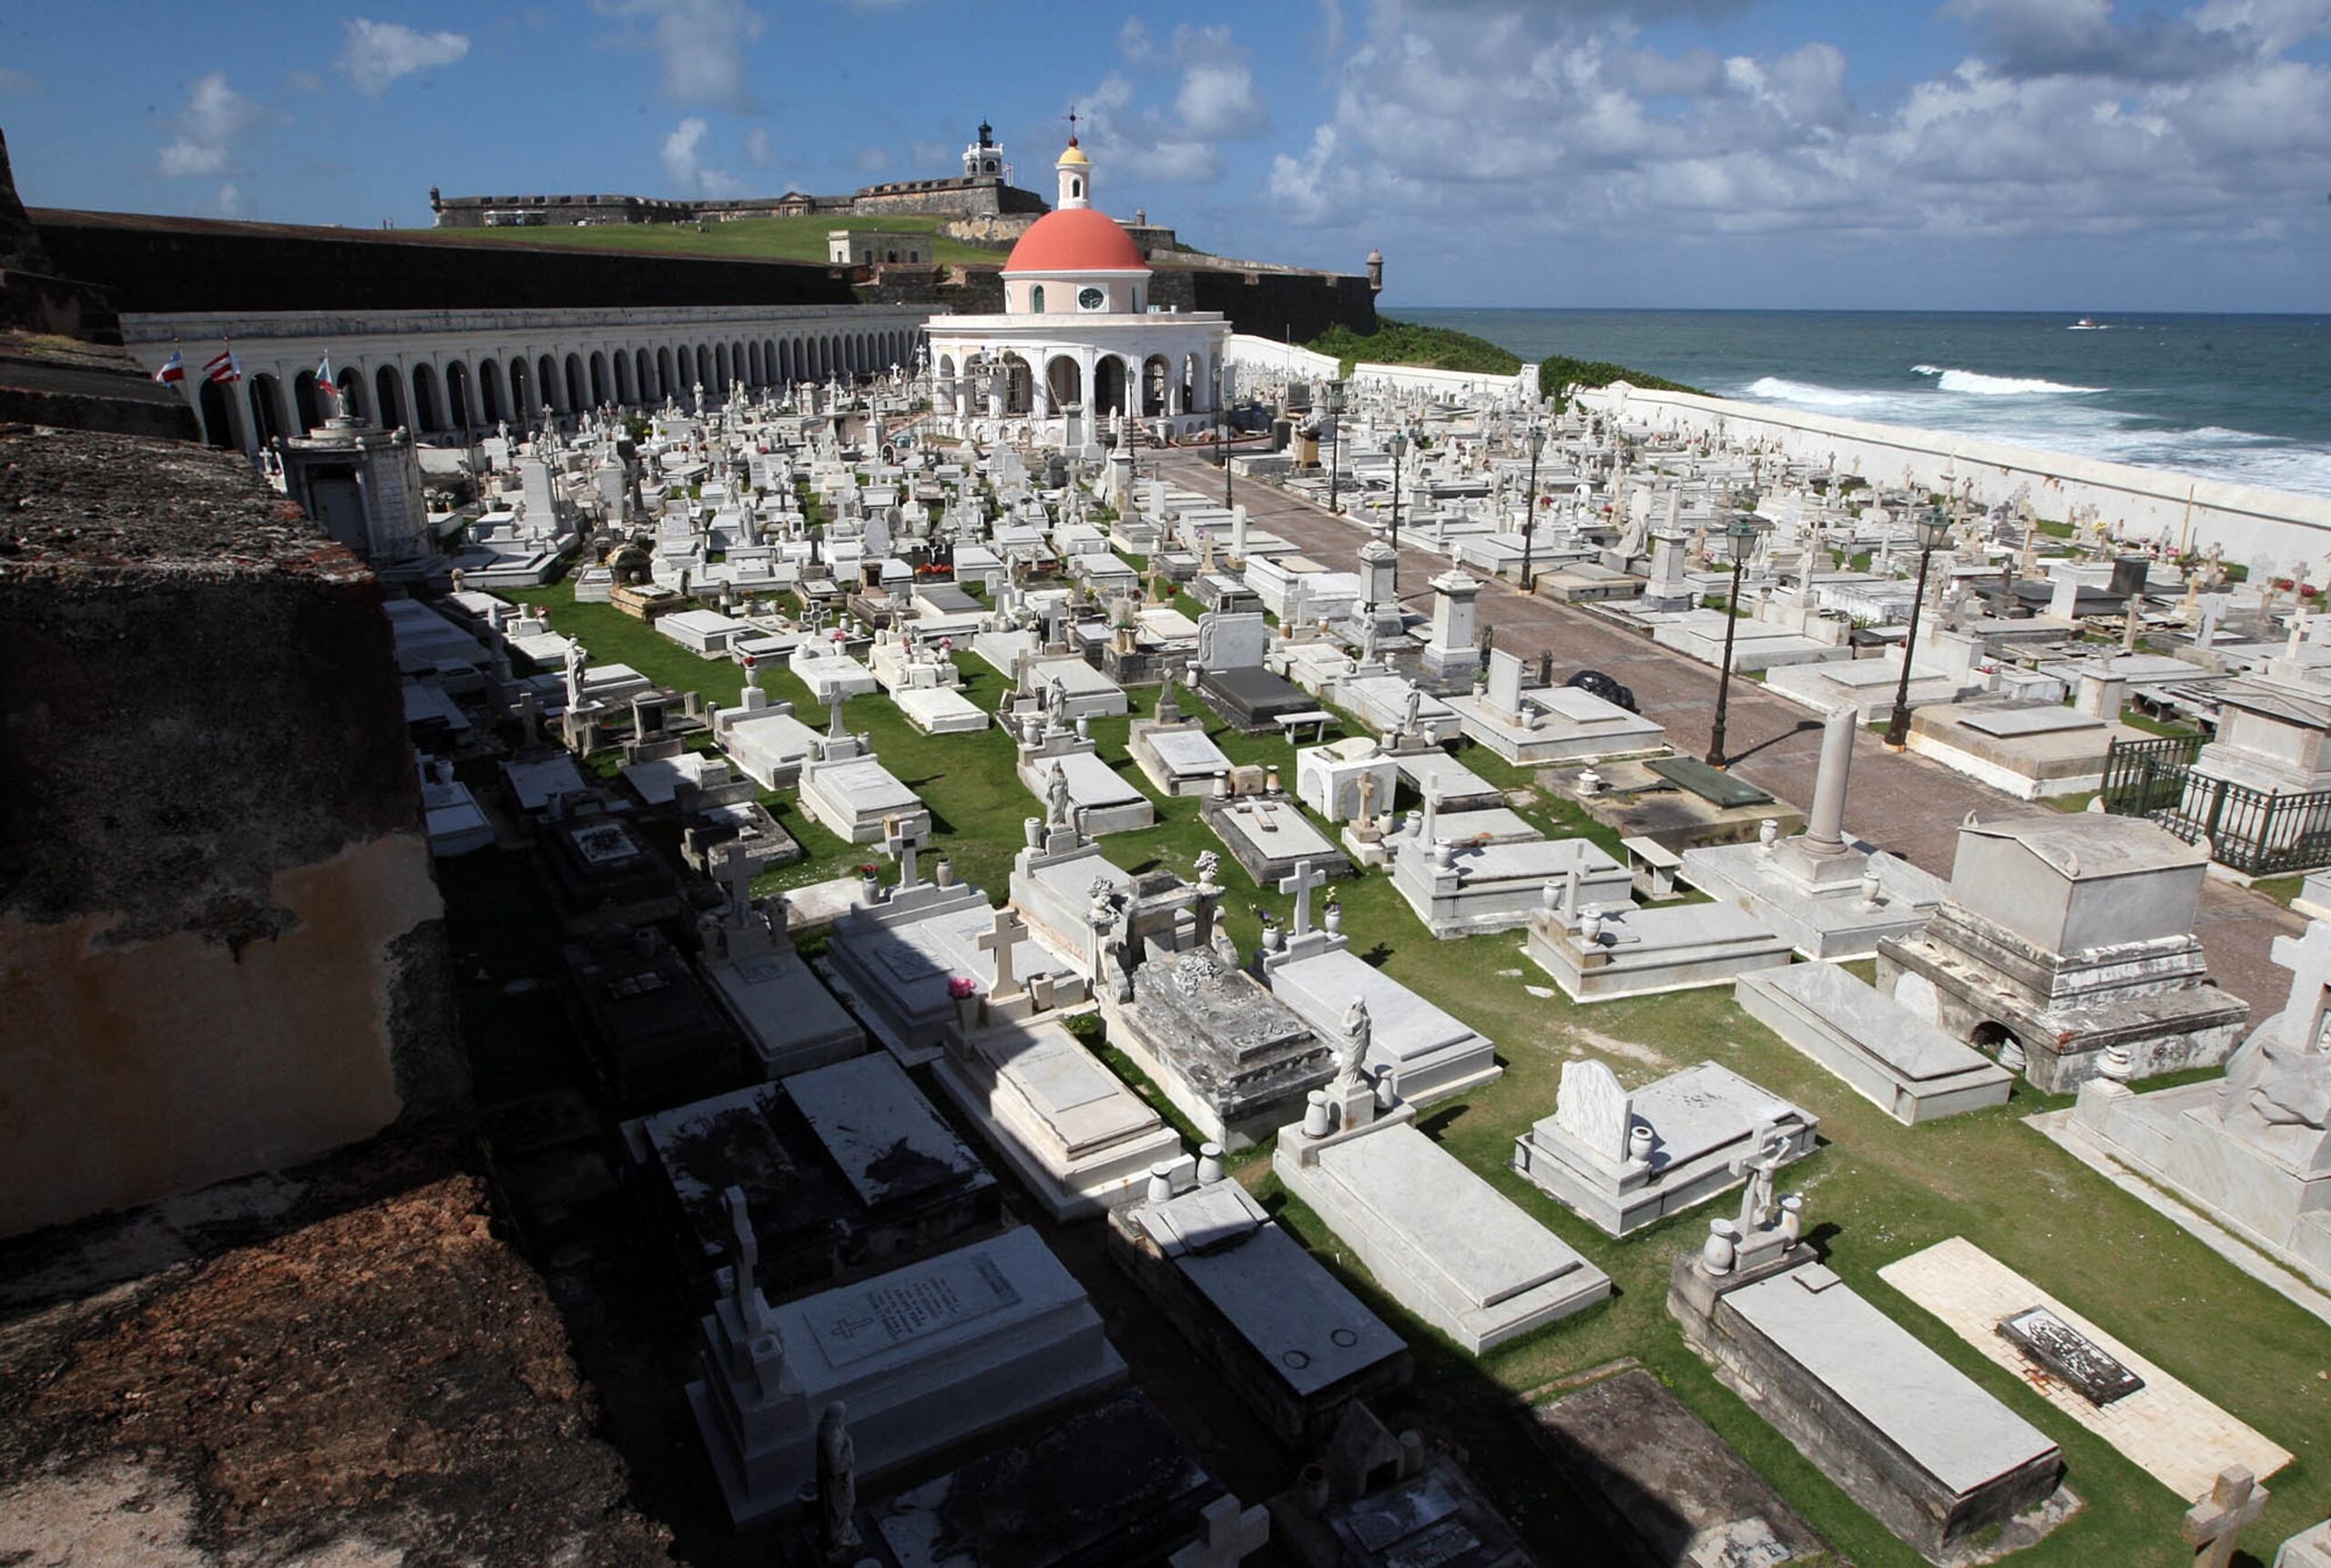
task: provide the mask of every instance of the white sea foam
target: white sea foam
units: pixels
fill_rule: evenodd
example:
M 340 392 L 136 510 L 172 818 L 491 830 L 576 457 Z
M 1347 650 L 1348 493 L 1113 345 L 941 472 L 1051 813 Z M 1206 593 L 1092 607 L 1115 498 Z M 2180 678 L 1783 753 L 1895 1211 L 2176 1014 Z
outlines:
M 1912 366 L 1913 373 L 1936 378 L 1939 391 L 1981 396 L 2097 393 L 2108 389 L 2060 383 L 2042 379 L 1992 376 L 1961 369 L 1922 364 Z
M 1870 408 L 1886 401 L 1880 394 L 1858 392 L 1766 375 L 1744 388 L 1744 395 L 1756 399 L 1786 402 L 1813 408 Z
M 1907 387 L 1896 392 L 1856 392 L 1766 376 L 1736 390 L 1735 396 L 1877 423 L 1949 432 L 2047 452 L 2057 452 L 2302 494 L 2331 496 L 2331 448 L 2219 426 L 2175 429 L 2135 425 L 2127 412 L 2113 410 L 2094 398 L 2072 396 L 1946 396 L 1927 389 Z M 1919 373 L 1942 376 L 1943 367 L 1918 367 Z

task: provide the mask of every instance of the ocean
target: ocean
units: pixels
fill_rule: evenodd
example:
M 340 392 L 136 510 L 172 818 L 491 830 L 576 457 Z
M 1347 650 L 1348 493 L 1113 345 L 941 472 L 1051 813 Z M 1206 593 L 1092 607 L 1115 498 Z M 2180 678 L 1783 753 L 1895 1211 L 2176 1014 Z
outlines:
M 2097 330 L 2074 330 L 2075 315 L 2051 313 L 1464 310 L 1394 307 L 1389 316 L 1469 332 L 1501 344 L 1527 361 L 1555 353 L 1617 362 L 1725 396 L 1844 417 L 1920 427 L 2314 495 L 2331 495 L 2331 315 L 2097 315 Z

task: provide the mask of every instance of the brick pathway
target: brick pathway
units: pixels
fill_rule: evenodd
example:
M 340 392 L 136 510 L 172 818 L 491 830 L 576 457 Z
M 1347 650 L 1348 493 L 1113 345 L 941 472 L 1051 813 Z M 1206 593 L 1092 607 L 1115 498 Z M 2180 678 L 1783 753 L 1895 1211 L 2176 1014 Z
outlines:
M 1521 596 L 1510 584 L 1488 582 L 1478 601 L 1481 620 L 1497 630 L 1497 646 L 1527 658 L 1551 648 L 1559 679 L 1578 669 L 1599 668 L 1633 689 L 1642 712 L 1664 725 L 1670 743 L 1686 755 L 1705 755 L 1713 719 L 1716 670 L 1570 606 Z M 1867 731 L 1858 738 L 1847 820 L 1851 832 L 1939 876 L 1949 877 L 1959 825 L 1970 810 L 1989 820 L 2049 809 L 2016 800 L 1921 758 L 1890 751 Z M 2268 961 L 2271 938 L 2300 930 L 2304 922 L 2262 895 L 2216 880 L 2206 885 L 2195 922 L 2216 980 L 2263 1015 L 2282 1006 L 2289 976 Z M 1756 682 L 1735 678 L 1728 701 L 1727 738 L 1735 769 L 1779 799 L 1802 806 L 1810 800 L 1819 747 L 1820 721 L 1806 709 L 1766 692 Z M 1248 508 L 1250 525 L 1277 534 L 1329 569 L 1356 570 L 1358 548 L 1369 537 L 1364 526 L 1269 485 L 1237 482 L 1234 499 Z M 1143 453 L 1136 465 L 1143 477 L 1159 467 L 1169 481 L 1212 498 L 1222 492 L 1221 472 L 1194 454 Z M 1412 610 L 1430 615 L 1432 595 L 1426 583 L 1449 564 L 1428 552 L 1403 545 L 1400 564 L 1400 596 Z

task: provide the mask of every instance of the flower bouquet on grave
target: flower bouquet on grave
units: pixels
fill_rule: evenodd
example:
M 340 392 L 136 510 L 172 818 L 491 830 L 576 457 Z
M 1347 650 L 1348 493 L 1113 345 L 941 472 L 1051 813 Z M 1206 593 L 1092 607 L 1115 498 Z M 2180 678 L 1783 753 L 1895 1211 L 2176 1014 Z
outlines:
M 948 993 L 955 1003 L 961 1027 L 967 1033 L 977 1026 L 981 1003 L 977 992 L 976 982 L 969 976 L 958 975 L 949 979 Z

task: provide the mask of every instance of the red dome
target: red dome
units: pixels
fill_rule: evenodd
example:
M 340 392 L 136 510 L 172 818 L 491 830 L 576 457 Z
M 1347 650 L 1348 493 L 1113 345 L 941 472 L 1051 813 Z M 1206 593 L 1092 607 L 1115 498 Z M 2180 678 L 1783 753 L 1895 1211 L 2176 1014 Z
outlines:
M 1054 211 L 1040 219 L 1021 236 L 1003 268 L 1006 273 L 1064 274 L 1094 271 L 1149 270 L 1146 260 L 1123 227 L 1101 211 L 1090 209 L 1068 209 Z

